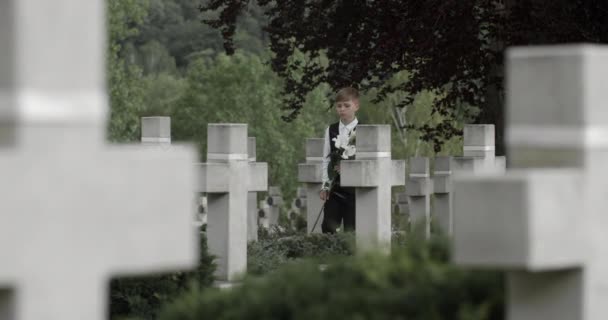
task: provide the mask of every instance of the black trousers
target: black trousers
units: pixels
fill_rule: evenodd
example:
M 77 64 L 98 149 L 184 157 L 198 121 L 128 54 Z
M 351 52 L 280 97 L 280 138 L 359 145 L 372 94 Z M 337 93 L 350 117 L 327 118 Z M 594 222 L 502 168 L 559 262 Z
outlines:
M 356 202 L 354 190 L 344 190 L 343 188 L 337 187 L 332 191 L 328 200 L 326 201 L 324 211 L 324 218 L 322 224 L 322 233 L 335 233 L 337 228 L 339 228 L 343 221 L 344 227 L 344 231 L 355 231 Z

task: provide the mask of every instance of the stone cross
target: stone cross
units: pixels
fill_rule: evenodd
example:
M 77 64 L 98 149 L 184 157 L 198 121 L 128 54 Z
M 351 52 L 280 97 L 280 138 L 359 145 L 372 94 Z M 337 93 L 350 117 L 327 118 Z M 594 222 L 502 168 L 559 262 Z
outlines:
M 142 145 L 149 147 L 154 147 L 166 149 L 173 149 L 180 148 L 180 145 L 171 145 L 171 118 L 162 116 L 151 116 L 149 117 L 141 117 L 141 139 Z M 194 217 L 193 224 L 198 228 L 199 228 L 206 224 L 207 205 L 206 195 L 200 192 L 195 198 L 196 213 L 192 216 Z
M 248 241 L 258 241 L 258 227 L 257 192 L 251 190 L 248 194 L 248 213 L 247 220 L 248 222 L 247 227 Z M 248 152 L 249 160 L 252 164 L 256 162 L 256 137 L 248 137 Z
M 495 129 L 494 125 L 488 124 L 469 124 L 464 127 L 463 141 L 464 139 L 463 153 L 463 157 L 453 157 L 452 166 L 455 173 L 475 174 L 496 173 L 504 173 L 506 165 L 506 161 L 504 156 L 495 156 Z
M 301 187 L 297 187 L 296 193 L 296 197 L 294 200 L 294 206 L 300 210 L 306 209 L 307 205 L 307 191 L 306 189 Z
M 569 45 L 513 48 L 508 51 L 507 88 L 508 116 L 507 143 L 513 169 L 506 176 L 460 177 L 455 183 L 454 260 L 461 265 L 506 269 L 508 291 L 507 318 L 511 320 L 550 319 L 601 320 L 608 315 L 608 237 L 607 196 L 608 184 L 606 164 L 608 160 L 608 115 L 605 104 L 608 87 L 608 46 Z
M 0 177 L 0 318 L 11 320 L 99 320 L 107 318 L 108 282 L 112 276 L 159 272 L 194 267 L 197 261 L 198 232 L 192 225 L 195 150 L 191 147 L 168 151 L 139 145 L 108 145 L 105 139 L 108 113 L 105 70 L 106 52 L 105 1 L 64 0 L 57 2 L 33 0 L 0 0 Z
M 195 226 L 199 227 L 199 228 L 207 224 L 207 214 L 208 212 L 207 199 L 206 195 L 202 194 L 201 193 L 198 197 L 197 206 L 197 216 L 195 220 Z
M 341 185 L 347 187 L 356 187 L 356 242 L 358 251 L 376 248 L 386 251 L 390 249 L 391 237 L 391 186 L 405 185 L 405 160 L 391 160 L 391 125 L 358 125 L 357 129 L 356 150 L 356 160 L 341 160 Z
M 429 159 L 426 157 L 412 157 L 409 161 L 409 172 L 406 184 L 406 192 L 409 197 L 410 222 L 411 228 L 422 228 L 421 233 L 429 239 L 431 230 L 430 203 L 433 186 L 430 177 L 430 170 Z
M 305 184 L 307 204 L 306 205 L 306 210 L 307 232 L 320 233 L 324 214 L 320 211 L 323 203 L 319 196 L 320 190 L 322 186 L 322 165 L 323 155 L 324 139 L 320 138 L 310 138 L 306 140 L 306 162 L 298 165 L 298 181 Z M 312 229 L 318 217 L 318 222 L 313 232 Z
M 207 193 L 208 204 L 207 231 L 209 252 L 217 257 L 217 263 L 216 278 L 220 281 L 233 281 L 240 274 L 246 272 L 247 258 L 247 210 L 248 192 L 253 191 L 265 191 L 267 187 L 267 180 L 268 168 L 266 163 L 250 162 L 248 152 L 247 124 L 209 124 L 207 132 L 207 163 L 199 164 L 199 170 L 198 191 Z
M 281 205 L 283 205 L 284 201 L 280 187 L 276 186 L 270 186 L 268 189 L 268 195 L 266 201 L 269 206 L 269 222 L 271 226 L 279 226 L 279 220 Z
M 395 199 L 394 210 L 397 214 L 409 216 L 410 211 L 409 210 L 409 203 L 408 194 L 405 192 L 400 192 L 395 195 Z
M 171 145 L 171 117 L 163 117 L 155 116 L 153 117 L 141 117 L 141 140 L 142 144 L 163 145 Z
M 269 219 L 270 212 L 269 211 L 269 206 L 266 201 L 267 200 L 261 200 L 260 202 L 259 200 L 258 219 L 258 226 L 263 228 L 267 230 L 270 228 Z
M 452 158 L 445 156 L 443 157 L 436 157 L 434 163 L 433 181 L 434 201 L 434 207 L 433 218 L 436 222 L 436 226 L 446 235 L 451 235 L 453 226 L 453 199 L 451 176 L 452 176 L 451 167 Z

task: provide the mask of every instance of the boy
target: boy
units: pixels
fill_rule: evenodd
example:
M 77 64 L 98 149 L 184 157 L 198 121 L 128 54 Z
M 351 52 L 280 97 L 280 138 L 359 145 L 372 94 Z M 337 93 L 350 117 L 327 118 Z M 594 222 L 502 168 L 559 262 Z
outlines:
M 340 187 L 339 164 L 331 163 L 329 155 L 336 149 L 333 140 L 340 133 L 345 134 L 355 131 L 358 121 L 356 117 L 356 113 L 359 108 L 359 94 L 357 90 L 351 87 L 347 87 L 339 90 L 336 95 L 336 100 L 335 109 L 340 119 L 339 121 L 330 125 L 325 131 L 323 157 L 323 170 L 322 174 L 323 180 L 323 186 L 320 192 L 320 196 L 321 200 L 325 201 L 324 214 L 324 218 L 321 226 L 323 233 L 334 233 L 343 221 L 344 227 L 344 231 L 354 231 L 355 227 L 355 191 L 353 187 Z M 327 167 L 334 169 L 338 173 L 330 191 L 330 182 Z M 349 158 L 354 160 L 354 156 Z

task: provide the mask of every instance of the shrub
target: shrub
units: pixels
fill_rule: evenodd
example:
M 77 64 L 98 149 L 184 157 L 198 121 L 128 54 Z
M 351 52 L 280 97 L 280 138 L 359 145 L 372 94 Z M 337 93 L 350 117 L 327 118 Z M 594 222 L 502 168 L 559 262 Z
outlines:
M 306 260 L 296 264 L 289 264 L 263 276 L 247 276 L 241 285 L 230 290 L 206 289 L 194 289 L 169 305 L 160 313 L 159 320 L 242 319 L 412 319 L 429 320 L 440 319 L 495 320 L 503 318 L 503 277 L 498 272 L 480 271 L 465 271 L 447 263 L 448 253 L 444 240 L 417 242 L 408 238 L 406 247 L 397 247 L 391 255 L 367 254 L 332 259 L 325 270 L 321 271 L 316 261 Z M 306 253 L 307 248 L 295 253 Z
M 111 281 L 110 288 L 110 318 L 115 319 L 136 318 L 147 319 L 151 319 L 155 318 L 161 306 L 171 301 L 189 288 L 203 288 L 211 286 L 213 279 L 213 273 L 215 269 L 215 265 L 213 262 L 213 257 L 208 254 L 206 237 L 201 233 L 200 242 L 200 255 L 198 268 L 192 271 L 141 277 L 118 278 Z
M 324 234 L 314 234 L 308 235 L 291 231 L 283 232 L 274 231 L 273 234 L 263 230 L 259 234 L 259 240 L 248 244 L 248 273 L 259 275 L 273 271 L 284 264 L 306 258 L 315 258 L 319 261 L 330 259 L 331 257 L 352 255 L 353 251 L 354 235 L 349 233 L 339 233 L 334 235 Z

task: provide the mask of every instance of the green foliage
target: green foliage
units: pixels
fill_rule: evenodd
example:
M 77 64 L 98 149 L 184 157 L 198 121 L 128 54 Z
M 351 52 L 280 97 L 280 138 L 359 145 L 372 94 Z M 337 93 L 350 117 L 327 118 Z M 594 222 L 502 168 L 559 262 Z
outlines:
M 304 258 L 314 258 L 320 261 L 324 261 L 336 256 L 345 256 L 352 255 L 354 246 L 354 238 L 352 233 L 339 233 L 334 235 L 326 234 L 313 234 L 309 235 L 291 232 L 270 234 L 261 230 L 259 240 L 248 244 L 248 273 L 259 275 L 269 273 L 274 271 L 284 264 L 298 261 Z
M 263 277 L 247 276 L 241 285 L 230 290 L 205 289 L 191 291 L 165 308 L 160 314 L 159 320 L 222 319 L 417 319 L 424 320 L 447 319 L 477 320 L 488 319 L 497 320 L 503 318 L 503 278 L 499 273 L 483 271 L 465 271 L 447 263 L 448 254 L 444 241 L 418 242 L 408 238 L 406 246 L 395 249 L 391 256 L 371 253 L 332 260 L 322 272 L 317 262 L 309 260 L 287 265 Z
M 208 254 L 206 237 L 202 234 L 200 238 L 200 255 L 198 267 L 192 271 L 141 277 L 119 278 L 112 280 L 110 298 L 111 298 L 110 311 L 110 315 L 111 319 L 135 318 L 147 319 L 151 319 L 155 318 L 157 313 L 162 305 L 170 302 L 188 289 L 210 287 L 213 281 L 213 273 L 216 267 L 213 261 L 213 257 Z
M 257 160 L 269 163 L 269 184 L 280 186 L 287 200 L 295 195 L 297 170 L 296 164 L 303 161 L 305 149 L 305 138 L 321 136 L 327 121 L 327 113 L 323 107 L 324 94 L 312 93 L 307 105 L 311 112 L 294 123 L 286 123 L 281 120 L 281 113 L 277 107 L 280 103 L 280 81 L 265 63 L 262 57 L 244 52 L 239 52 L 232 56 L 223 55 L 198 59 L 189 66 L 186 81 L 187 87 L 184 93 L 173 106 L 169 113 L 172 117 L 174 140 L 197 142 L 203 161 L 206 148 L 207 124 L 220 122 L 247 123 L 249 127 L 249 135 L 257 138 Z
M 122 56 L 123 42 L 137 34 L 137 26 L 141 24 L 146 14 L 146 2 L 142 0 L 108 0 L 108 23 L 110 43 L 108 49 L 108 82 L 110 94 L 110 120 L 108 128 L 108 138 L 112 141 L 132 141 L 137 139 L 140 113 L 143 108 L 143 101 L 144 89 L 140 81 L 141 71 L 137 66 L 127 63 Z

